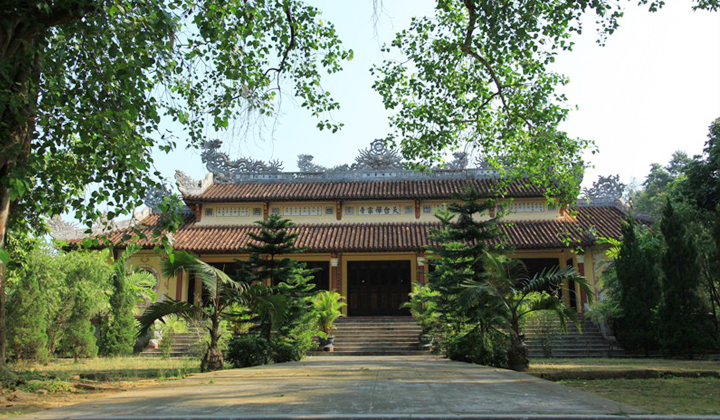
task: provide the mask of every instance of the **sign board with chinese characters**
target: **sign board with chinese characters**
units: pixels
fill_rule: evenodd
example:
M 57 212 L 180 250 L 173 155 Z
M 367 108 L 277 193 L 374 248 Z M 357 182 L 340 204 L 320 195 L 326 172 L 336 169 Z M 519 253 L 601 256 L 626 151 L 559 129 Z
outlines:
M 358 216 L 372 216 L 395 215 L 403 215 L 403 205 L 397 203 L 389 204 L 365 205 L 346 206 L 346 209 L 351 208 L 350 213 L 346 210 L 346 215 L 352 215 L 353 213 Z
M 248 207 L 216 207 L 214 215 L 216 217 L 248 217 L 252 215 L 255 209 Z
M 545 206 L 543 202 L 539 201 L 516 201 L 508 204 L 508 210 L 512 213 L 538 213 L 545 212 Z
M 323 206 L 286 206 L 282 208 L 282 213 L 284 217 L 291 216 L 320 216 L 324 214 L 324 210 Z

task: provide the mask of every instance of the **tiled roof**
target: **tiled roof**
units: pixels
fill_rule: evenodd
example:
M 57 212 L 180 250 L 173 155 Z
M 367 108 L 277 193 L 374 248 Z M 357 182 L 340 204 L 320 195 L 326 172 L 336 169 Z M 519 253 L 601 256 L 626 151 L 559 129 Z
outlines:
M 296 245 L 308 248 L 308 252 L 328 252 L 333 251 L 354 252 L 419 251 L 429 244 L 428 237 L 430 228 L 440 226 L 436 223 L 404 222 L 406 223 L 358 223 L 302 224 L 295 225 L 288 230 L 298 234 Z M 582 207 L 577 209 L 577 220 L 556 220 L 504 222 L 499 226 L 505 240 L 519 249 L 534 249 L 563 248 L 571 245 L 590 245 L 599 237 L 608 237 L 619 239 L 621 221 L 624 215 L 619 209 L 612 207 Z M 234 253 L 247 245 L 249 239 L 246 233 L 259 231 L 259 227 L 255 225 L 199 226 L 190 220 L 174 234 L 174 248 L 199 253 Z M 152 225 L 158 222 L 158 216 L 154 215 L 143 220 L 143 224 Z M 111 240 L 120 240 L 121 232 L 112 235 Z M 142 245 L 149 246 L 149 241 L 143 241 Z
M 494 179 L 464 180 L 420 180 L 349 182 L 236 183 L 224 184 L 213 184 L 201 194 L 184 196 L 186 202 L 227 202 L 327 200 L 408 199 L 445 199 L 463 191 L 468 186 L 473 186 L 482 194 L 497 196 L 494 191 L 499 182 Z M 542 189 L 527 182 L 516 182 L 502 189 L 508 197 L 540 197 L 544 194 Z

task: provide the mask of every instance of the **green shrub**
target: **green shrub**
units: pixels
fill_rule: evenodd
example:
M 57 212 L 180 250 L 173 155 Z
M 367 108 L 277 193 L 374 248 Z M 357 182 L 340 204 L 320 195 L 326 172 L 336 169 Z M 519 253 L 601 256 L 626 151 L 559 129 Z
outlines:
M 103 356 L 126 356 L 132 354 L 136 343 L 137 325 L 134 315 L 134 311 L 137 306 L 138 301 L 134 293 L 130 277 L 131 273 L 127 265 L 129 258 L 140 248 L 136 245 L 130 245 L 113 264 L 113 272 L 110 278 L 112 292 L 109 299 L 109 311 L 101 328 L 100 351 Z
M 155 322 L 155 328 L 160 334 L 162 338 L 158 348 L 163 358 L 169 358 L 174 342 L 174 334 L 188 333 L 188 326 L 186 320 L 176 315 L 170 315 L 164 318 L 164 322 Z
M 48 357 L 46 329 L 47 307 L 44 301 L 40 283 L 36 275 L 29 271 L 20 278 L 18 283 L 11 292 L 7 300 L 7 324 L 8 332 L 7 347 L 11 356 L 15 359 L 31 359 L 43 361 Z
M 555 314 L 547 311 L 538 311 L 527 314 L 528 319 L 525 320 L 525 327 L 529 327 L 534 328 L 543 352 L 543 357 L 553 357 L 552 353 L 553 349 L 553 342 L 558 336 L 559 331 L 554 326 L 553 322 L 557 317 Z
M 301 351 L 294 341 L 286 337 L 277 337 L 272 340 L 270 348 L 271 356 L 272 360 L 277 363 L 281 363 L 300 360 L 305 355 L 305 351 Z
M 341 308 L 346 306 L 346 302 L 342 302 L 343 298 L 340 294 L 334 291 L 320 291 L 314 298 L 313 303 L 317 312 L 317 326 L 321 337 L 326 337 L 332 335 L 332 332 L 335 328 L 334 324 L 337 319 L 342 316 Z
M 482 334 L 477 330 L 473 330 L 464 334 L 455 335 L 451 337 L 446 337 L 445 346 L 446 354 L 449 359 L 497 367 L 508 367 L 508 358 L 509 342 L 505 336 L 501 333 L 496 331 L 492 331 Z
M 203 321 L 195 321 L 191 322 L 192 326 L 200 328 L 191 329 L 187 329 L 184 331 L 175 331 L 178 332 L 189 332 L 196 335 L 197 339 L 191 347 L 191 353 L 201 358 L 207 351 L 209 347 L 211 338 L 208 329 L 212 323 L 208 320 Z M 221 353 L 226 354 L 229 347 L 229 343 L 232 339 L 236 328 L 235 323 L 224 320 L 220 320 L 218 329 L 220 334 L 218 338 L 218 348 Z
M 236 368 L 255 366 L 266 364 L 270 361 L 270 345 L 266 339 L 259 334 L 253 333 L 239 336 L 230 341 L 226 359 Z
M 34 392 L 40 390 L 45 390 L 50 393 L 61 392 L 70 392 L 74 390 L 73 385 L 69 382 L 58 380 L 30 380 L 26 382 L 21 386 L 21 390 L 28 392 Z
M 71 314 L 65 326 L 66 327 L 61 342 L 61 351 L 77 360 L 79 357 L 97 357 L 98 349 L 96 342 L 95 328 L 91 323 L 93 300 L 86 289 L 77 289 Z
M 273 338 L 270 348 L 272 360 L 276 363 L 281 363 L 300 360 L 307 355 L 307 352 L 315 346 L 314 337 L 315 333 L 314 329 L 301 327 L 292 330 L 289 336 L 277 336 Z M 314 321 L 312 325 L 314 326 Z

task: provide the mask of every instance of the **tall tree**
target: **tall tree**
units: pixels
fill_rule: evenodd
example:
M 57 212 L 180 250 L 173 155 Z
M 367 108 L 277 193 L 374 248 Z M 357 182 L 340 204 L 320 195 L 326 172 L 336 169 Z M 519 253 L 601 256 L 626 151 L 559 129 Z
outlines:
M 140 318 L 140 328 L 139 335 L 145 335 L 157 320 L 164 322 L 164 318 L 170 315 L 177 315 L 186 318 L 209 321 L 208 331 L 210 336 L 210 342 L 201 362 L 201 371 L 206 372 L 221 369 L 223 365 L 223 356 L 219 348 L 220 330 L 220 321 L 233 317 L 232 303 L 249 304 L 253 294 L 257 293 L 257 289 L 265 286 L 258 286 L 250 287 L 247 283 L 231 278 L 221 270 L 210 265 L 185 252 L 176 252 L 173 259 L 164 259 L 162 269 L 165 276 L 175 276 L 179 271 L 184 271 L 200 280 L 202 285 L 204 296 L 208 297 L 206 303 L 192 303 L 169 299 L 151 304 Z
M 687 183 L 683 193 L 699 208 L 715 213 L 719 211 L 720 201 L 720 117 L 712 122 L 709 128 L 708 139 L 705 144 L 703 155 L 694 157 L 686 167 Z
M 294 223 L 277 215 L 270 215 L 267 220 L 255 222 L 261 227 L 259 233 L 252 232 L 247 234 L 252 240 L 241 252 L 249 255 L 248 261 L 241 266 L 244 280 L 254 284 L 264 284 L 270 286 L 269 292 L 281 298 L 287 306 L 285 324 L 269 316 L 275 312 L 258 313 L 260 329 L 265 338 L 270 341 L 274 329 L 279 329 L 286 334 L 305 318 L 312 306 L 310 296 L 313 285 L 309 281 L 312 271 L 306 269 L 304 263 L 288 258 L 288 255 L 302 253 L 306 249 L 295 246 L 295 240 L 298 234 L 291 234 L 286 230 Z
M 499 2 L 495 0 L 438 0 L 434 16 L 414 18 L 409 28 L 398 32 L 395 39 L 382 50 L 393 54 L 372 70 L 376 77 L 374 88 L 382 96 L 385 108 L 395 111 L 390 121 L 393 132 L 386 137 L 388 142 L 401 146 L 403 155 L 412 161 L 441 162 L 448 149 L 454 150 L 470 144 L 487 163 L 501 170 L 507 179 L 528 177 L 548 189 L 548 195 L 571 201 L 576 198 L 583 169 L 582 154 L 593 142 L 570 137 L 557 126 L 567 118 L 570 108 L 559 88 L 568 82 L 567 78 L 550 69 L 558 53 L 573 49 L 571 35 L 583 31 L 582 22 L 592 14 L 599 25 L 599 43 L 617 29 L 622 12 L 622 2 L 604 0 L 592 1 L 562 1 L 530 0 L 511 2 Z M 717 10 L 719 2 L 712 0 L 696 0 L 694 9 Z M 658 0 L 639 0 L 654 12 L 665 2 Z
M 699 267 L 697 263 L 697 251 L 693 243 L 687 235 L 684 223 L 676 212 L 671 201 L 667 198 L 660 226 L 666 247 L 662 259 L 662 298 L 658 312 L 659 332 L 661 351 L 668 355 L 681 355 L 691 359 L 706 341 L 702 336 L 708 332 L 702 328 L 706 325 L 704 304 L 697 294 L 700 283 Z
M 616 271 L 618 283 L 619 304 L 621 312 L 620 317 L 617 321 L 618 329 L 618 337 L 625 348 L 632 350 L 642 350 L 647 357 L 650 351 L 657 347 L 657 330 L 654 320 L 653 311 L 657 308 L 660 298 L 658 276 L 654 256 L 642 247 L 636 233 L 636 224 L 632 216 L 622 225 L 622 243 L 614 266 Z
M 489 242 L 498 237 L 497 226 L 498 219 L 480 220 L 480 216 L 485 214 L 496 205 L 493 201 L 481 196 L 475 189 L 469 188 L 456 197 L 459 201 L 448 205 L 446 210 L 435 215 L 443 226 L 431 231 L 430 241 L 432 245 L 426 247 L 433 257 L 428 260 L 434 270 L 429 273 L 429 286 L 439 293 L 437 308 L 443 322 L 449 322 L 457 324 L 479 324 L 487 321 L 486 314 L 479 310 L 470 315 L 456 301 L 466 282 L 482 281 L 485 274 L 484 254 L 489 250 Z
M 247 263 L 242 265 L 248 280 L 254 282 L 265 283 L 271 286 L 275 286 L 279 283 L 290 279 L 294 269 L 298 268 L 298 262 L 290 259 L 286 255 L 304 252 L 305 249 L 296 247 L 294 242 L 298 235 L 289 233 L 287 229 L 294 223 L 288 219 L 284 219 L 278 215 L 270 215 L 267 220 L 255 222 L 260 228 L 259 232 L 249 232 L 248 236 L 252 241 L 239 252 L 250 255 Z
M 565 305 L 557 292 L 562 286 L 563 280 L 571 280 L 580 285 L 591 301 L 592 292 L 584 278 L 576 273 L 573 267 L 554 267 L 531 276 L 521 260 L 511 259 L 499 254 L 485 253 L 484 260 L 487 271 L 482 280 L 476 280 L 462 284 L 464 289 L 459 296 L 459 302 L 467 310 L 473 310 L 479 305 L 487 305 L 487 301 L 495 301 L 493 307 L 498 309 L 497 314 L 503 318 L 503 326 L 510 338 L 510 343 L 507 360 L 510 368 L 519 371 L 525 371 L 529 366 L 527 347 L 524 342 L 524 335 L 521 330 L 521 321 L 525 316 L 534 312 L 547 311 L 557 316 L 563 331 L 567 331 L 567 320 L 573 321 L 578 330 L 580 325 L 575 308 Z M 556 292 L 547 293 L 548 288 Z
M 337 130 L 341 124 L 330 121 L 326 114 L 339 106 L 321 86 L 321 73 L 335 73 L 352 52 L 343 49 L 331 23 L 321 20 L 317 9 L 298 0 L 265 1 L 223 0 L 194 1 L 186 0 L 27 0 L 0 2 L 0 198 L 0 259 L 5 260 L 4 238 L 11 211 L 19 218 L 40 214 L 59 214 L 72 209 L 76 217 L 89 225 L 100 216 L 100 207 L 110 206 L 109 219 L 133 210 L 149 188 L 159 187 L 150 153 L 154 145 L 167 152 L 175 147 L 175 137 L 159 132 L 161 121 L 176 121 L 182 125 L 191 145 L 197 147 L 216 130 L 226 130 L 232 121 L 249 122 L 256 116 L 274 115 L 287 88 L 310 113 L 319 117 L 318 127 Z M 0 268 L 0 365 L 4 360 L 4 264 Z M 165 218 L 163 228 L 171 229 L 178 224 L 178 218 Z M 94 191 L 84 195 L 89 184 Z
M 152 290 L 155 284 L 155 277 L 146 273 L 133 272 L 128 266 L 128 260 L 140 249 L 140 245 L 132 244 L 122 251 L 113 264 L 113 271 L 110 279 L 112 292 L 109 298 L 109 311 L 106 317 L 102 317 L 104 322 L 101 327 L 99 349 L 101 354 L 111 356 L 120 356 L 132 354 L 136 340 L 137 326 L 135 315 L 138 305 L 147 296 L 138 293 L 145 289 Z

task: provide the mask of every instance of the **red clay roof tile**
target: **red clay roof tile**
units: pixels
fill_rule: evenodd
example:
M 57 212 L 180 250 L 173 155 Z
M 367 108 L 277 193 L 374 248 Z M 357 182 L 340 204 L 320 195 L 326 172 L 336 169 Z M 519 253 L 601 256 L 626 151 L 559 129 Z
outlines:
M 299 224 L 289 228 L 290 232 L 299 234 L 295 244 L 307 248 L 308 252 L 360 252 L 421 251 L 428 243 L 429 228 L 440 226 L 436 223 L 405 222 L 401 223 L 343 223 L 321 224 Z M 499 224 L 503 239 L 518 249 L 566 248 L 572 246 L 593 244 L 598 237 L 620 238 L 620 226 L 624 215 L 619 209 L 612 207 L 579 207 L 575 220 L 553 220 L 505 222 Z M 236 253 L 249 242 L 247 233 L 260 231 L 258 225 L 228 225 L 224 226 L 196 225 L 190 216 L 173 236 L 175 248 L 197 253 Z M 142 221 L 143 231 L 150 233 L 160 217 L 153 214 Z M 119 242 L 123 232 L 116 232 L 109 236 L 112 242 Z M 141 245 L 152 246 L 149 240 L 141 240 Z
M 494 191 L 499 181 L 492 179 L 469 180 L 428 180 L 394 181 L 338 182 L 246 183 L 214 184 L 201 194 L 184 196 L 185 201 L 189 203 L 204 202 L 241 202 L 264 201 L 300 201 L 388 199 L 445 199 L 461 192 L 467 186 L 473 186 L 480 192 L 489 196 L 497 196 Z M 526 182 L 517 182 L 503 188 L 508 197 L 542 197 L 543 189 Z

